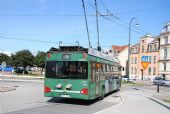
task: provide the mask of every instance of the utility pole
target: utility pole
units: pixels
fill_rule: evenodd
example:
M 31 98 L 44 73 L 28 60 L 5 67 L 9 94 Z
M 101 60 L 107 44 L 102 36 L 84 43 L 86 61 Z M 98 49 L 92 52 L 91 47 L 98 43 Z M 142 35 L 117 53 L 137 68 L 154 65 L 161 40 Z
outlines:
M 88 36 L 89 48 L 92 48 L 90 40 L 89 32 L 87 19 L 85 7 L 84 2 L 84 0 L 82 0 L 83 6 L 82 4 L 84 11 L 84 15 L 86 24 L 87 36 Z
M 96 19 L 97 31 L 98 43 L 97 50 L 100 51 L 101 51 L 101 49 L 99 37 L 99 32 L 98 19 L 98 14 L 97 5 L 97 1 L 95 0 L 96 12 Z

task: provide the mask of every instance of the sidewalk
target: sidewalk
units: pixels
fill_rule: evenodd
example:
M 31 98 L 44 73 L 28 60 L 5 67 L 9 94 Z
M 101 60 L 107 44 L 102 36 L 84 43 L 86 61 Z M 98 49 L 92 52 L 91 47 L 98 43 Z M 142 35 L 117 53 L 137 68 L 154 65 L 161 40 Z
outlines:
M 152 97 L 152 95 L 145 94 L 145 93 L 141 91 L 139 92 L 123 92 L 121 95 L 123 99 L 123 101 L 119 104 L 117 105 L 106 109 L 98 112 L 94 114 L 170 114 L 170 104 L 167 104 L 159 100 Z

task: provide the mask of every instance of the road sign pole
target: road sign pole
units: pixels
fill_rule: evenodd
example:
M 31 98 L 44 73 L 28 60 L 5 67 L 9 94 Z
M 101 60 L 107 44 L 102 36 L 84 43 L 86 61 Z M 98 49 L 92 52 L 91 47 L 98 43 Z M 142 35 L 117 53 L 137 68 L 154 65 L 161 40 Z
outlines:
M 159 84 L 157 84 L 157 93 L 159 93 Z

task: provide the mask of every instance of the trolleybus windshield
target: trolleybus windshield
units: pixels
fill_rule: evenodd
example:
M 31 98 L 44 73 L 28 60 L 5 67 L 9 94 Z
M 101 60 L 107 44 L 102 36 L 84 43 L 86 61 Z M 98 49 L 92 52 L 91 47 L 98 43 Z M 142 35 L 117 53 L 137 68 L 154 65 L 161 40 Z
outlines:
M 46 78 L 56 78 L 61 79 L 59 78 L 64 79 L 87 79 L 88 75 L 87 72 L 88 74 L 88 64 L 87 62 L 77 61 L 47 61 L 46 64 Z

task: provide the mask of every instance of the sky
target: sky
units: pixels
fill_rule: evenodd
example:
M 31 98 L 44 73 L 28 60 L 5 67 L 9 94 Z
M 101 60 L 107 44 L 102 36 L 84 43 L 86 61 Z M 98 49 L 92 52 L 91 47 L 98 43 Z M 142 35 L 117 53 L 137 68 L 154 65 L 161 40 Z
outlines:
M 84 15 L 82 5 L 82 0 L 0 0 L 0 51 L 7 51 L 14 52 L 25 49 L 28 49 L 33 52 L 42 51 L 46 51 L 53 47 L 59 47 L 59 41 L 63 41 L 61 45 L 77 45 L 76 41 L 79 41 L 79 44 L 84 47 L 88 47 L 88 40 L 85 23 Z M 166 22 L 170 21 L 170 17 L 169 13 L 170 9 L 170 0 L 97 0 L 98 10 L 102 15 L 107 15 L 107 10 L 113 15 L 106 16 L 106 19 L 102 16 L 98 16 L 99 24 L 99 28 L 100 44 L 103 50 L 111 49 L 111 45 L 127 45 L 128 43 L 129 24 L 131 19 L 134 17 L 138 18 L 139 27 L 135 27 L 136 21 L 135 19 L 132 23 L 131 40 L 131 44 L 137 43 L 141 37 L 147 34 L 151 34 L 155 36 L 159 35 L 161 31 L 163 26 Z M 97 48 L 97 39 L 96 24 L 95 9 L 94 0 L 84 0 L 86 9 L 88 25 L 90 34 L 90 40 L 93 48 Z

